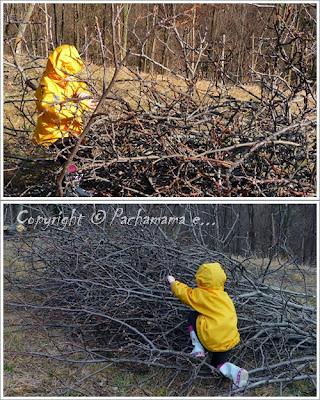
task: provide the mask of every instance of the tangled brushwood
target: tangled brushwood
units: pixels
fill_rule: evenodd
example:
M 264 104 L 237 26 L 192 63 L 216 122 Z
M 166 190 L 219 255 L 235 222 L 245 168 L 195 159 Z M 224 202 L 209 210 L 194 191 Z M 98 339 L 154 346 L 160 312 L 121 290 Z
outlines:
M 161 97 L 162 103 L 152 111 L 139 110 L 124 112 L 126 116 L 115 120 L 99 117 L 93 124 L 86 144 L 78 154 L 77 161 L 84 175 L 83 186 L 95 195 L 110 196 L 251 196 L 313 196 L 316 168 L 316 149 L 315 120 L 299 119 L 291 124 L 281 106 L 277 111 L 279 115 L 273 120 L 265 105 L 255 101 L 238 101 L 234 98 L 226 99 L 216 95 L 207 105 L 200 105 L 190 96 L 181 96 Z M 147 89 L 147 83 L 141 85 L 140 92 Z M 155 91 L 150 81 L 149 92 Z
M 190 239 L 191 229 L 178 240 L 171 239 L 162 226 L 115 226 L 104 229 L 89 224 L 86 228 L 70 228 L 62 231 L 55 229 L 20 235 L 15 262 L 20 267 L 4 275 L 8 287 L 12 292 L 12 297 L 6 306 L 22 312 L 25 326 L 45 333 L 49 339 L 47 348 L 30 354 L 77 364 L 93 363 L 121 365 L 134 371 L 148 370 L 153 367 L 163 369 L 167 387 L 167 395 L 191 395 L 199 382 L 205 382 L 213 388 L 220 387 L 219 394 L 240 393 L 235 389 L 221 389 L 222 379 L 210 365 L 209 355 L 203 362 L 193 358 L 189 354 L 191 347 L 186 329 L 186 316 L 189 310 L 172 295 L 165 278 L 168 273 L 193 286 L 195 269 L 204 261 L 217 260 L 223 265 L 228 277 L 226 289 L 235 302 L 242 343 L 234 350 L 232 361 L 248 369 L 250 374 L 250 382 L 244 393 L 265 385 L 271 385 L 279 395 L 285 393 L 286 388 L 296 382 L 302 382 L 310 393 L 316 391 L 316 316 L 315 293 L 310 293 L 306 281 L 306 272 L 290 258 L 277 259 L 276 265 L 271 260 L 258 266 L 248 259 L 240 261 L 203 245 L 203 239 Z M 301 283 L 293 289 L 289 284 L 292 279 Z

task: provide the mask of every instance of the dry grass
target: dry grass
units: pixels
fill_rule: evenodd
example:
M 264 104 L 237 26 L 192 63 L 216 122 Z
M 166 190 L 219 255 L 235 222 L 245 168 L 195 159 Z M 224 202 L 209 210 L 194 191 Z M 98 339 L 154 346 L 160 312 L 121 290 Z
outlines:
M 286 290 L 304 293 L 306 292 L 311 295 L 316 296 L 317 292 L 317 268 L 306 265 L 294 265 L 291 263 L 284 267 L 280 267 L 286 264 L 286 259 L 276 258 L 270 262 L 269 270 L 264 282 L 269 285 L 278 288 L 280 287 L 284 290 Z M 247 259 L 237 255 L 235 258 L 252 272 L 252 273 L 257 276 L 262 274 L 270 260 L 266 258 L 259 258 L 259 257 Z M 311 303 L 314 303 L 311 297 L 310 299 Z
M 152 394 L 158 396 L 165 393 L 165 387 L 161 384 L 162 374 L 160 370 L 153 379 L 158 382 L 154 389 L 152 384 L 147 379 L 155 373 L 151 370 L 135 373 L 120 367 L 110 366 L 103 364 L 79 365 L 67 364 L 39 357 L 32 357 L 18 353 L 41 351 L 44 347 L 48 351 L 51 345 L 47 337 L 39 332 L 33 332 L 13 327 L 20 324 L 24 321 L 16 314 L 5 312 L 4 347 L 5 354 L 4 369 L 4 392 L 6 396 L 45 396 L 60 395 L 73 396 L 77 395 L 116 396 L 143 396 Z M 103 367 L 103 371 L 97 372 Z

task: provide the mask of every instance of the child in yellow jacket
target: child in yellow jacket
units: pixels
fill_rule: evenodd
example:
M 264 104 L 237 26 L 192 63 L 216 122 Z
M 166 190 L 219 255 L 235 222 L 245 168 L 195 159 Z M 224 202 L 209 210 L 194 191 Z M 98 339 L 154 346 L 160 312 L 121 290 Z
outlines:
M 83 69 L 84 65 L 76 48 L 72 45 L 65 44 L 56 48 L 49 56 L 45 70 L 42 75 L 39 86 L 35 94 L 37 101 L 37 110 L 39 115 L 33 137 L 35 143 L 47 147 L 54 143 L 60 139 L 72 136 L 78 136 L 82 131 L 82 116 L 84 112 L 93 109 L 96 103 L 91 97 L 93 96 L 88 89 L 86 84 L 75 77 L 79 72 Z
M 229 362 L 230 352 L 240 341 L 240 336 L 237 327 L 237 314 L 233 303 L 230 297 L 224 290 L 226 275 L 223 269 L 218 262 L 202 264 L 195 275 L 197 287 L 193 289 L 182 283 L 176 280 L 173 276 L 169 275 L 167 279 L 170 284 L 173 294 L 178 298 L 186 305 L 192 308 L 194 311 L 190 313 L 188 329 L 194 347 L 191 354 L 197 357 L 205 357 L 205 349 L 212 353 L 212 365 L 216 368 L 226 377 L 232 380 L 237 387 L 242 387 L 246 385 L 248 380 L 248 372 L 244 369 L 237 366 Z
M 84 64 L 80 57 L 77 49 L 72 45 L 65 44 L 56 48 L 49 56 L 45 70 L 42 75 L 39 86 L 35 94 L 37 101 L 38 120 L 33 135 L 33 142 L 46 148 L 59 151 L 58 160 L 62 165 L 67 156 L 67 150 L 74 146 L 76 139 L 83 131 L 83 125 L 82 116 L 85 111 L 89 111 L 95 108 L 97 103 L 92 97 L 91 93 L 88 89 L 87 85 L 75 76 L 84 68 Z M 69 166 L 71 172 L 75 172 L 76 166 Z

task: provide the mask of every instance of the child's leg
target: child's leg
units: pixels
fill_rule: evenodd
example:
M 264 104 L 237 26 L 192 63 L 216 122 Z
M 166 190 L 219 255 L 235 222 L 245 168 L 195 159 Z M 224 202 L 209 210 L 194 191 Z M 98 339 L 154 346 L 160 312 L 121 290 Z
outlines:
M 211 364 L 213 367 L 218 368 L 221 366 L 230 359 L 231 355 L 231 351 L 229 350 L 230 351 L 220 352 L 211 352 Z
M 53 151 L 56 155 L 56 159 L 60 165 L 60 167 L 63 167 L 68 158 L 70 153 L 72 149 L 75 144 L 75 138 L 71 137 L 67 137 L 59 139 L 55 142 L 49 147 L 51 151 Z M 77 173 L 77 166 L 73 163 L 71 163 L 68 167 L 66 173 L 66 175 L 72 176 Z M 66 181 L 64 177 L 63 186 L 66 184 Z
M 75 139 L 71 137 L 66 137 L 64 138 L 58 139 L 57 141 L 50 146 L 57 154 L 57 160 L 60 165 L 61 166 L 65 165 L 64 164 L 67 160 L 71 150 L 75 143 Z M 73 165 L 75 164 L 70 164 Z
M 70 163 L 67 168 L 66 173 L 63 179 L 62 186 L 69 190 L 69 194 L 78 196 L 83 197 L 91 197 L 90 193 L 80 187 L 80 183 L 82 178 L 82 175 L 78 173 L 78 169 L 75 163 Z M 76 143 L 77 138 L 71 136 L 59 139 L 49 147 L 57 154 L 57 160 L 62 168 L 67 160 L 69 155 Z
M 212 355 L 211 365 L 218 369 L 222 375 L 232 380 L 235 386 L 240 388 L 246 386 L 248 381 L 248 372 L 244 369 L 237 366 L 227 361 L 230 356 L 230 350 L 225 352 L 213 352 Z
M 195 331 L 196 331 L 196 321 L 199 314 L 195 311 L 190 311 L 188 315 L 188 332 L 190 327 L 191 331 L 192 329 Z
M 193 356 L 198 357 L 205 357 L 205 350 L 202 345 L 197 336 L 196 331 L 196 322 L 198 315 L 198 313 L 194 311 L 191 311 L 188 316 L 188 331 L 190 335 L 191 340 L 194 347 L 191 353 Z

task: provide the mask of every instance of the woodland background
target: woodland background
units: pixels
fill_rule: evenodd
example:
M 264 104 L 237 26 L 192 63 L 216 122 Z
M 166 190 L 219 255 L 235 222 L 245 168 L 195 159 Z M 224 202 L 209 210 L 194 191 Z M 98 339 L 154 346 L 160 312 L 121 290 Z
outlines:
M 273 204 L 257 205 L 253 204 L 213 205 L 206 205 L 190 206 L 196 215 L 200 215 L 204 224 L 209 223 L 215 225 L 205 228 L 208 238 L 204 234 L 204 241 L 211 249 L 218 249 L 227 254 L 245 257 L 250 254 L 260 258 L 268 257 L 274 254 L 284 254 L 289 250 L 299 263 L 316 266 L 316 223 L 317 219 L 315 206 L 292 204 Z M 105 224 L 109 223 L 117 207 L 123 208 L 125 216 L 136 216 L 138 211 L 142 207 L 143 215 L 173 215 L 177 217 L 189 215 L 190 208 L 185 205 L 149 205 L 119 204 L 111 207 L 95 206 L 103 209 L 108 210 L 108 217 Z M 64 216 L 69 216 L 73 207 L 58 205 L 39 206 L 17 205 L 8 205 L 5 210 L 4 223 L 15 228 L 17 215 L 23 210 L 28 210 L 27 216 L 36 217 L 37 215 L 49 217 L 59 216 L 62 210 Z M 189 234 L 183 226 L 176 226 L 164 227 L 170 237 L 178 241 L 187 239 Z M 26 229 L 33 228 L 26 225 Z
M 208 60 L 201 62 L 201 71 L 204 78 L 212 78 L 212 74 L 221 74 L 215 67 L 214 62 L 222 59 L 224 72 L 235 78 L 237 82 L 245 82 L 251 80 L 253 71 L 263 65 L 259 55 L 263 42 L 270 40 L 274 33 L 272 23 L 281 16 L 294 21 L 294 28 L 298 31 L 309 32 L 310 36 L 315 35 L 316 29 L 305 16 L 302 8 L 296 4 L 268 5 L 228 4 L 192 4 L 162 4 L 120 4 L 115 6 L 120 14 L 116 25 L 117 42 L 121 44 L 122 55 L 144 37 L 145 32 L 152 32 L 145 48 L 145 55 L 170 69 L 173 65 L 179 69 L 184 67 L 182 60 L 176 57 L 181 47 L 169 29 L 155 33 L 151 31 L 161 19 L 177 18 L 176 26 L 181 32 L 183 39 L 189 43 L 190 48 L 195 48 L 200 35 L 205 35 L 209 43 Z M 61 44 L 72 43 L 90 60 L 96 63 L 101 63 L 101 50 L 94 29 L 98 20 L 106 47 L 113 47 L 110 35 L 111 4 L 60 4 L 56 3 L 40 4 L 5 4 L 4 12 L 4 33 L 7 40 L 14 39 L 18 46 L 17 53 L 26 51 L 35 57 L 48 57 L 49 52 Z M 142 57 L 130 59 L 129 65 L 135 67 L 140 72 L 157 72 L 162 73 L 163 69 Z M 316 73 L 316 59 L 309 58 L 309 75 L 314 78 Z M 109 64 L 114 61 L 109 51 L 106 55 Z M 292 41 L 291 52 L 295 54 L 295 45 Z M 5 45 L 5 52 L 9 48 Z M 295 56 L 301 57 L 302 53 Z M 312 7 L 309 11 L 313 13 Z

